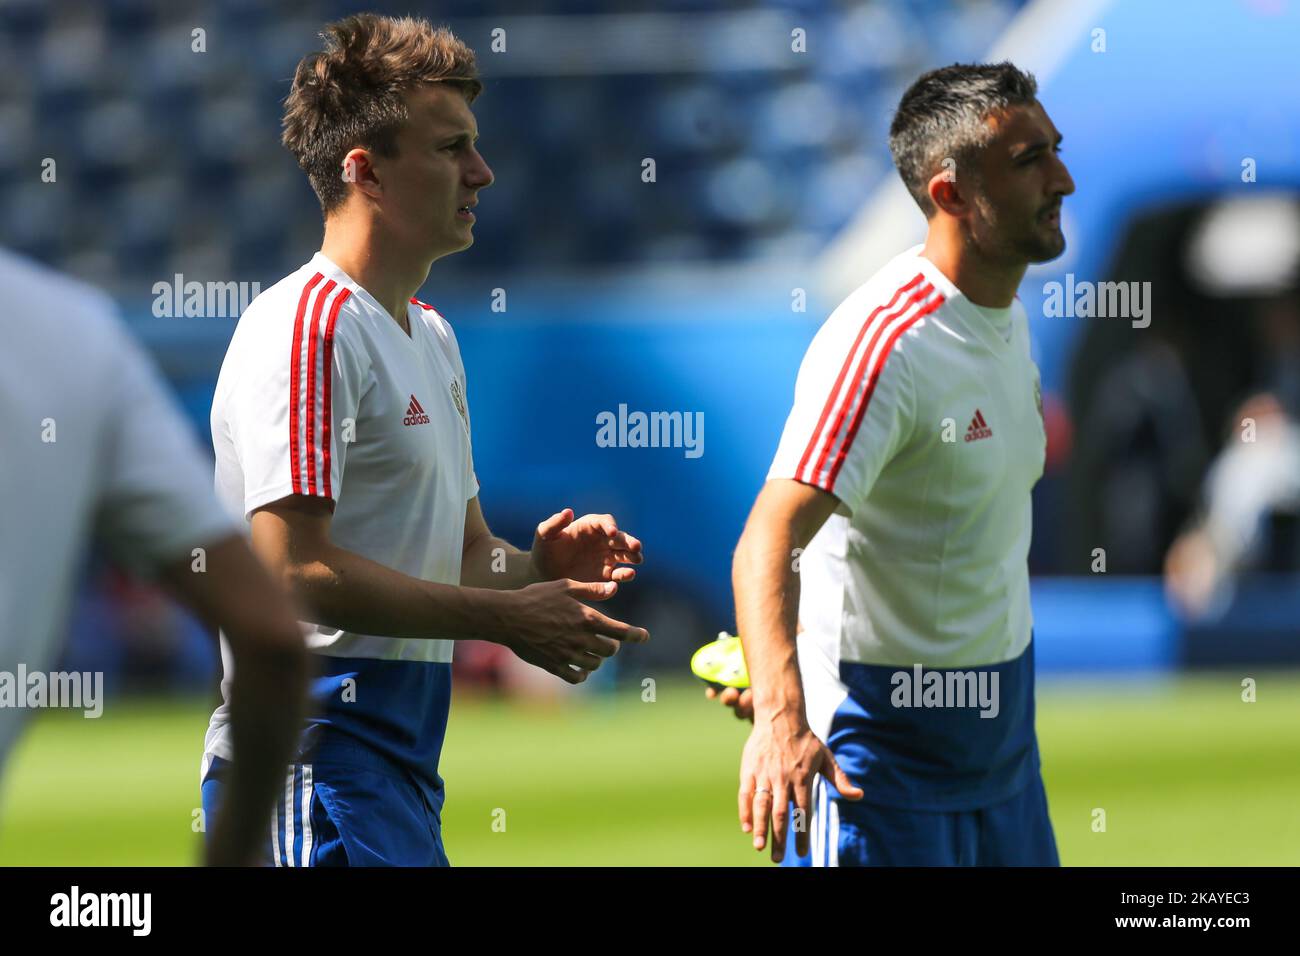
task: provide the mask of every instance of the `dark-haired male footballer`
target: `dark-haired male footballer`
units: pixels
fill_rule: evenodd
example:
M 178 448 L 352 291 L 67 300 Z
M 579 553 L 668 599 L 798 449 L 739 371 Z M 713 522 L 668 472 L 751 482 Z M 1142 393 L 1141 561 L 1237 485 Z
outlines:
M 742 829 L 777 860 L 787 857 L 787 830 L 795 830 L 797 859 L 816 865 L 1056 865 L 1058 859 L 1040 774 L 1034 723 L 1033 654 L 1027 559 L 1031 531 L 1030 491 L 1042 473 L 1045 445 L 1037 369 L 1031 360 L 1026 315 L 1015 294 L 1029 264 L 1054 259 L 1064 250 L 1059 207 L 1075 187 L 1058 154 L 1061 137 L 1038 101 L 1034 78 L 1006 64 L 949 66 L 921 76 L 903 95 L 889 134 L 897 170 L 929 222 L 925 244 L 903 251 L 843 302 L 820 329 L 804 358 L 781 443 L 736 551 L 732 573 L 738 626 L 748 663 L 752 695 L 726 694 L 724 702 L 752 711 L 753 731 L 743 752 L 738 799 Z M 790 556 L 803 548 L 797 575 Z

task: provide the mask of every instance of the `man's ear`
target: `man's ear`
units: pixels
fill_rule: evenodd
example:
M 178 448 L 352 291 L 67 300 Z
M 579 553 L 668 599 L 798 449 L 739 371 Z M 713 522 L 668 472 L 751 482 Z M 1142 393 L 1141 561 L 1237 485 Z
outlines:
M 369 151 L 360 147 L 350 150 L 345 156 L 341 165 L 341 177 L 346 182 L 355 184 L 367 195 L 378 196 L 381 190 L 379 180 Z
M 959 182 L 955 164 L 952 160 L 944 160 L 944 167 L 932 177 L 927 186 L 928 194 L 936 209 L 940 209 L 952 216 L 960 218 L 969 210 L 969 203 Z

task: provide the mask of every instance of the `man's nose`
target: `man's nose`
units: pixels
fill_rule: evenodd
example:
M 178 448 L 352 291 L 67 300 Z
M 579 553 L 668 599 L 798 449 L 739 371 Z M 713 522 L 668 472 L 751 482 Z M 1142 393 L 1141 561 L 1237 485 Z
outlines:
M 480 153 L 476 149 L 473 156 L 474 160 L 467 174 L 467 182 L 472 188 L 481 189 L 492 185 L 494 181 L 494 175 Z
M 1075 190 L 1075 184 L 1066 166 L 1058 157 L 1056 162 L 1057 168 L 1053 192 L 1063 195 L 1071 195 Z

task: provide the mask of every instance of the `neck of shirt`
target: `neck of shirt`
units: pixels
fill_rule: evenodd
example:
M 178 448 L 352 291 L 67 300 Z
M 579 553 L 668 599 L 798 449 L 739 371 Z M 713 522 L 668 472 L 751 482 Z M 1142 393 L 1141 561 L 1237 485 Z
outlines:
M 932 283 L 944 294 L 965 317 L 968 323 L 980 323 L 990 331 L 993 336 L 976 328 L 971 331 L 982 338 L 985 343 L 999 355 L 1006 355 L 1013 336 L 1012 305 L 1005 308 L 994 308 L 979 306 L 972 301 L 930 260 L 923 253 L 924 246 L 919 244 L 910 250 L 923 264 L 923 269 Z
M 1009 342 L 1012 334 L 1012 310 L 1010 306 L 1003 308 L 993 308 L 981 306 L 969 301 L 969 303 L 976 312 L 985 319 L 1004 341 Z
M 348 284 L 354 288 L 356 294 L 364 295 L 373 305 L 392 320 L 402 334 L 409 339 L 413 339 L 409 308 L 404 308 L 398 315 L 394 315 L 372 294 L 321 251 L 315 254 L 314 261 L 331 269 Z

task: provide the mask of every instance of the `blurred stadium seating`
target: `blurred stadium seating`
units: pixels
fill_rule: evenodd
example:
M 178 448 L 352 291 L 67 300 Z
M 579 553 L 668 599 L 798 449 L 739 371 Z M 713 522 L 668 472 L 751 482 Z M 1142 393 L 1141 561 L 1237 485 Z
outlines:
M 882 175 L 892 174 L 883 136 L 901 88 L 929 61 L 976 56 L 999 34 L 1019 4 L 998 0 L 967 3 L 673 2 L 519 2 L 452 0 L 434 5 L 375 3 L 380 12 L 422 14 L 448 23 L 478 51 L 488 90 L 477 106 L 486 154 L 499 182 L 483 199 L 488 217 L 469 269 L 538 271 L 673 261 L 732 260 L 772 254 L 811 254 L 853 214 Z M 359 8 L 350 2 L 170 2 L 166 0 L 8 0 L 0 6 L 0 48 L 9 75 L 0 105 L 0 230 L 10 246 L 106 287 L 128 304 L 143 301 L 158 275 L 209 272 L 268 283 L 297 267 L 318 238 L 310 188 L 278 141 L 281 102 L 298 58 L 317 47 L 320 25 Z M 673 198 L 648 210 L 625 185 L 643 157 L 655 158 Z M 73 188 L 56 190 L 18 170 L 36 170 L 47 156 Z M 794 26 L 808 30 L 817 56 L 785 56 Z M 507 28 L 507 53 L 490 52 L 491 29 Z M 195 28 L 204 30 L 205 53 L 191 50 Z

